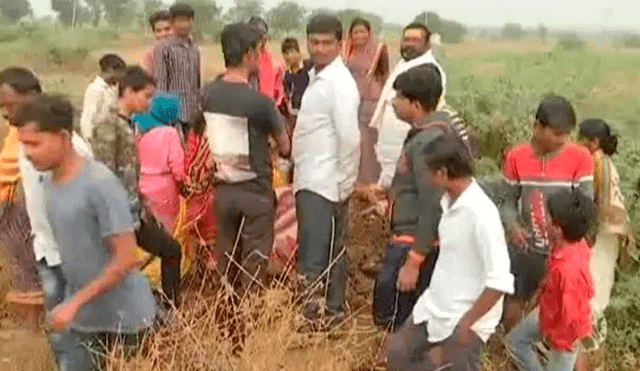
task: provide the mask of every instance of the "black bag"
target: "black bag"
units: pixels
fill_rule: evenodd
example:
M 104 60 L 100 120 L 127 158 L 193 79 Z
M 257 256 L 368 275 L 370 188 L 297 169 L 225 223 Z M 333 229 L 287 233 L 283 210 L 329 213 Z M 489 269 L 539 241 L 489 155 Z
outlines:
M 391 243 L 388 247 L 387 255 L 384 260 L 384 267 L 377 277 L 374 285 L 373 302 L 373 316 L 375 324 L 392 332 L 399 328 L 410 315 L 417 300 L 429 285 L 435 266 L 439 249 L 435 248 L 427 255 L 419 276 L 416 289 L 411 292 L 401 292 L 395 288 L 399 272 L 405 261 L 408 253 L 411 249 L 411 246 L 407 244 L 397 244 Z

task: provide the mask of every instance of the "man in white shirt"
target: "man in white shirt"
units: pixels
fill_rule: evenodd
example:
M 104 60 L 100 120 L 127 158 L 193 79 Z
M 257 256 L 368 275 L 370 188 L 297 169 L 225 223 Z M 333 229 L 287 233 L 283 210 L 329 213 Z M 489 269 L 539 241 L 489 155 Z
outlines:
M 429 171 L 428 178 L 431 183 L 443 189 L 445 193 L 441 201 L 443 212 L 439 225 L 439 236 L 440 252 L 429 287 L 418 299 L 412 314 L 401 328 L 387 339 L 388 366 L 390 370 L 434 370 L 446 366 L 452 371 L 480 370 L 480 350 L 493 333 L 501 318 L 504 294 L 511 294 L 514 290 L 514 279 L 510 271 L 510 263 L 503 229 L 497 208 L 472 177 L 472 166 L 469 151 L 459 139 L 445 138 L 432 142 L 426 149 L 426 166 Z
M 118 94 L 117 83 L 119 79 L 126 67 L 125 61 L 117 55 L 113 54 L 106 54 L 99 61 L 101 72 L 96 78 L 88 87 L 85 94 L 80 123 L 80 130 L 83 137 L 88 140 L 92 137 L 94 126 L 101 124 L 113 117 L 115 119 L 113 112 L 117 105 Z
M 397 94 L 393 87 L 393 83 L 399 75 L 414 67 L 429 63 L 435 64 L 440 72 L 442 85 L 442 94 L 437 109 L 441 110 L 445 105 L 446 81 L 446 74 L 433 55 L 430 42 L 431 32 L 423 23 L 413 23 L 405 27 L 401 42 L 401 54 L 403 59 L 397 65 L 387 80 L 372 119 L 370 126 L 378 130 L 378 140 L 376 148 L 377 157 L 381 167 L 379 185 L 389 189 L 396 169 L 396 164 L 401 152 L 404 141 L 410 128 L 410 124 L 396 117 L 393 107 L 393 100 Z
M 337 18 L 327 15 L 319 15 L 311 19 L 307 27 L 308 48 L 315 67 L 310 73 L 310 82 L 303 96 L 301 106 L 293 136 L 294 184 L 298 222 L 298 269 L 311 299 L 305 304 L 304 317 L 312 323 L 320 319 L 322 297 L 325 291 L 329 322 L 338 322 L 344 317 L 343 310 L 346 280 L 346 264 L 342 242 L 342 237 L 347 211 L 347 199 L 353 190 L 359 166 L 360 138 L 358 123 L 358 108 L 360 101 L 356 83 L 340 56 L 342 33 L 342 25 Z

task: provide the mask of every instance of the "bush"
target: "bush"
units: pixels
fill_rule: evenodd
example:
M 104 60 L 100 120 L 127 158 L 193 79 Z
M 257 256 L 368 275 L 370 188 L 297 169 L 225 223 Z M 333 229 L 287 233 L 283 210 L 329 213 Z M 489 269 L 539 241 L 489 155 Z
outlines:
M 586 46 L 585 41 L 580 38 L 577 34 L 567 34 L 562 36 L 558 40 L 558 47 L 565 50 L 584 50 Z
M 636 49 L 640 48 L 640 35 L 636 34 L 625 34 L 627 35 L 622 36 L 620 40 L 620 43 L 623 47 Z

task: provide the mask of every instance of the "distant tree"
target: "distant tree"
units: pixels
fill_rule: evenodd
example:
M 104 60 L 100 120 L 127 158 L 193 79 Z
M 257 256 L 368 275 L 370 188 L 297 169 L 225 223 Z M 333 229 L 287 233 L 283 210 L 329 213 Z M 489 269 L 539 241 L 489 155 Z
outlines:
M 97 27 L 102 19 L 104 12 L 103 0 L 84 0 L 90 14 L 90 23 L 94 26 L 92 27 Z
M 523 39 L 525 32 L 521 24 L 513 23 L 506 23 L 501 30 L 501 37 L 505 39 L 518 40 Z
M 285 1 L 272 8 L 267 14 L 267 20 L 271 29 L 276 33 L 283 33 L 288 35 L 293 31 L 300 29 L 304 20 L 305 12 L 304 8 L 295 2 L 289 1 Z
M 455 21 L 442 19 L 436 12 L 423 12 L 414 17 L 414 22 L 424 23 L 432 33 L 440 34 L 442 43 L 460 43 L 464 38 L 467 33 L 466 27 L 460 23 Z
M 74 2 L 79 0 L 51 0 L 51 6 L 52 10 L 58 14 L 58 20 L 63 24 L 67 26 L 71 26 L 73 19 L 74 6 Z
M 544 24 L 540 24 L 538 27 L 538 33 L 540 38 L 543 43 L 546 43 L 548 35 L 548 29 Z
M 129 25 L 133 22 L 136 14 L 136 5 L 133 0 L 102 0 L 102 4 L 104 8 L 105 17 L 108 23 L 113 26 L 118 27 Z
M 147 18 L 157 11 L 163 8 L 164 6 L 163 2 L 160 0 L 144 0 L 142 9 Z
M 251 16 L 262 16 L 264 12 L 263 0 L 234 0 L 234 6 L 229 9 L 225 15 L 225 20 L 229 22 L 247 22 Z
M 0 12 L 2 16 L 7 20 L 12 23 L 16 23 L 22 18 L 32 14 L 32 10 L 30 4 L 28 0 L 0 0 Z
M 415 17 L 414 18 L 412 22 L 415 23 L 421 23 L 426 25 L 428 21 L 427 18 L 427 12 L 421 12 Z
M 370 22 L 372 27 L 375 32 L 379 32 L 382 28 L 383 23 L 383 19 L 379 16 L 373 13 L 365 12 L 360 10 L 354 9 L 343 9 L 332 13 L 341 21 L 341 23 L 347 32 L 351 24 L 354 19 L 359 17 L 365 19 Z
M 438 33 L 440 34 L 442 33 L 443 21 L 436 12 L 428 12 L 426 15 L 426 23 L 425 23 L 430 30 L 434 33 Z
M 569 33 L 560 36 L 558 40 L 557 46 L 562 49 L 569 50 L 583 50 L 586 46 L 585 41 L 580 38 L 576 33 Z
M 221 18 L 222 8 L 218 6 L 214 0 L 185 0 L 185 3 L 191 5 L 195 12 L 194 27 L 194 32 L 201 34 L 207 34 L 212 35 L 220 31 L 222 24 Z
M 624 34 L 620 39 L 620 43 L 623 47 L 628 48 L 636 49 L 640 48 L 640 35 L 636 34 Z

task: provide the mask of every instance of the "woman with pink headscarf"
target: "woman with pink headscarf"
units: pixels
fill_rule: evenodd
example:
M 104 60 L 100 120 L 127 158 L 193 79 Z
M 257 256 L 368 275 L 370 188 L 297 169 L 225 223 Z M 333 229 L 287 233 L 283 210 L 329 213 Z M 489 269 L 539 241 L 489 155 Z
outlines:
M 351 24 L 348 36 L 343 45 L 343 57 L 347 66 L 351 71 L 358 86 L 361 99 L 359 114 L 359 119 L 361 134 L 361 157 L 357 183 L 362 186 L 376 183 L 380 173 L 380 167 L 377 161 L 374 147 L 377 140 L 377 130 L 369 126 L 384 85 L 389 75 L 389 57 L 387 47 L 384 43 L 378 42 L 369 22 L 362 18 L 355 18 Z

